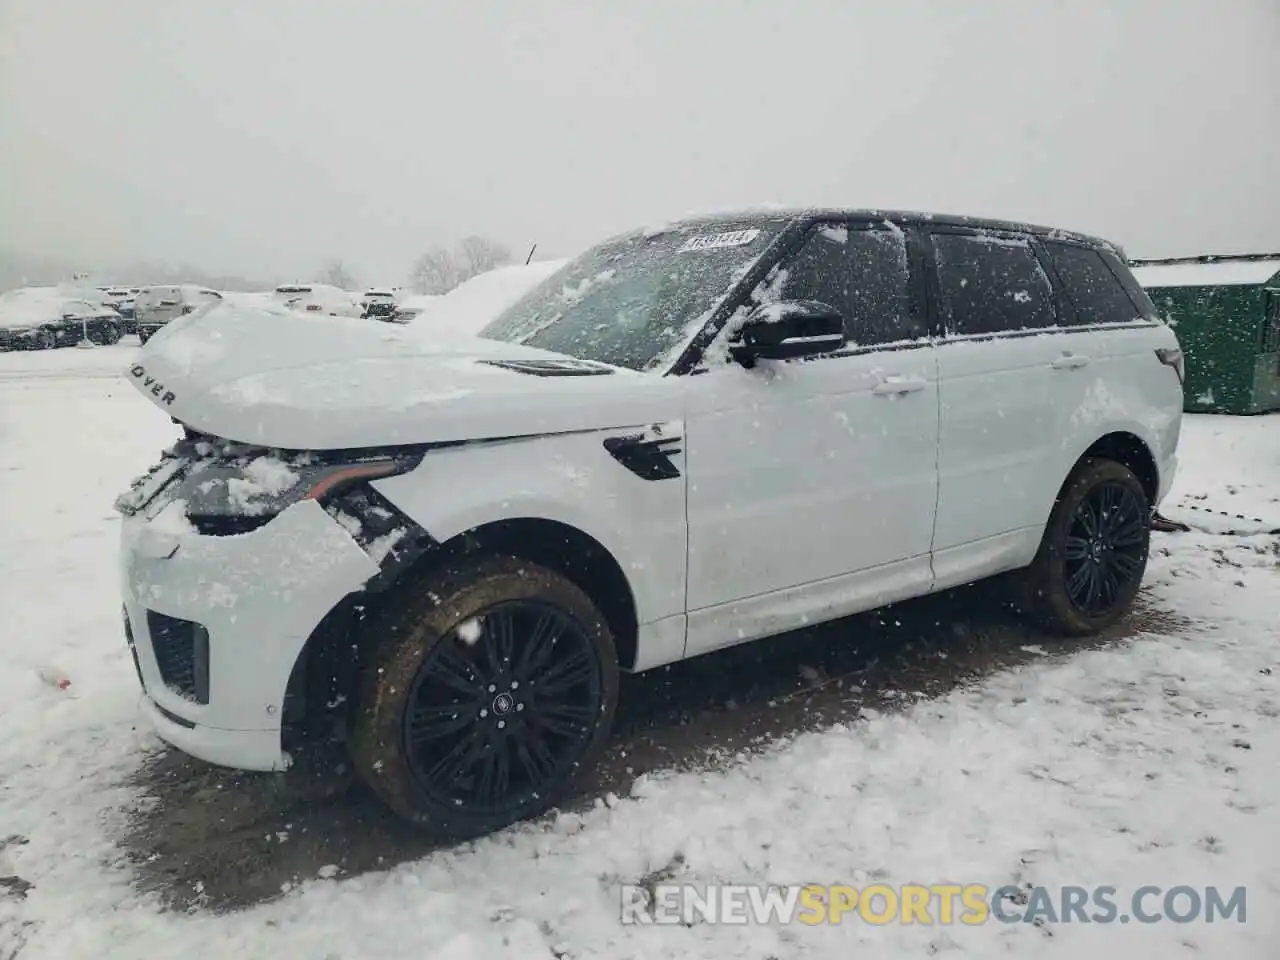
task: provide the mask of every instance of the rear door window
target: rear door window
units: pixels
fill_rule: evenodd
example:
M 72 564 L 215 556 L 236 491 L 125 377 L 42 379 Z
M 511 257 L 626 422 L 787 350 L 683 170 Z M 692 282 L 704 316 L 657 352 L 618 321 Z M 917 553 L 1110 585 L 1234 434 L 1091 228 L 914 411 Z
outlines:
M 1129 296 L 1120 280 L 1096 249 L 1054 241 L 1044 243 L 1057 275 L 1065 288 L 1065 293 L 1075 309 L 1075 323 L 1083 325 L 1133 322 L 1141 317 L 1141 311 Z
M 854 347 L 893 343 L 927 336 L 927 322 L 913 306 L 905 235 L 901 230 L 820 223 L 811 232 L 801 248 L 785 263 L 781 294 L 786 299 L 818 300 L 837 308 L 844 317 L 849 344 Z
M 949 333 L 957 335 L 991 334 L 1047 328 L 1057 325 L 1057 314 L 1049 281 L 1026 239 L 973 234 L 934 233 L 932 237 L 945 322 Z

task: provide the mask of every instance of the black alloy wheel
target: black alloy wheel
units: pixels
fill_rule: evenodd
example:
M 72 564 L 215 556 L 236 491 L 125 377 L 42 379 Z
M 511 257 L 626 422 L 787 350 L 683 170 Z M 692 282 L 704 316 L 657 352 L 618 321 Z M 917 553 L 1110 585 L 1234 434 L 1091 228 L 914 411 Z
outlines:
M 617 703 L 619 666 L 612 629 L 591 598 L 564 574 L 512 556 L 476 556 L 456 558 L 440 569 L 427 570 L 400 585 L 361 630 L 366 639 L 348 746 L 359 774 L 396 813 L 439 840 L 478 836 L 543 813 L 568 793 L 579 775 L 591 768 L 607 741 Z
M 1031 565 L 1015 579 L 1017 605 L 1055 633 L 1081 637 L 1099 632 L 1117 622 L 1127 612 L 1139 592 L 1149 552 L 1151 509 L 1146 489 L 1128 466 L 1109 459 L 1090 459 L 1081 463 L 1067 480 L 1053 505 L 1038 552 Z
M 1145 565 L 1150 520 L 1146 505 L 1140 501 L 1130 486 L 1116 482 L 1106 482 L 1091 488 L 1078 505 L 1065 541 L 1064 560 L 1067 593 L 1075 607 L 1089 617 L 1105 616 L 1131 586 L 1140 581 Z
M 603 706 L 602 676 L 591 641 L 574 621 L 553 606 L 534 600 L 502 603 L 465 622 L 433 649 L 416 676 L 404 715 L 404 749 L 412 771 L 423 792 L 442 804 L 464 805 L 479 813 L 497 812 L 533 802 L 571 773 L 590 746 Z

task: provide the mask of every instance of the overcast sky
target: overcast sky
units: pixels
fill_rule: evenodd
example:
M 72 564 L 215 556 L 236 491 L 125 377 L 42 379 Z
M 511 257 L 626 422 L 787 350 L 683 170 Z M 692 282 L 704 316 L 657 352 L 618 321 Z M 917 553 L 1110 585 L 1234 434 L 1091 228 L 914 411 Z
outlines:
M 571 253 L 612 232 L 694 211 L 767 202 L 893 207 L 1027 219 L 1102 234 L 1138 255 L 1280 250 L 1280 0 L 627 0 L 0 0 L 0 246 L 99 263 L 158 258 L 261 277 L 314 274 L 322 261 L 341 255 L 365 282 L 401 281 L 422 249 L 472 231 L 491 235 L 523 254 L 536 240 L 540 257 Z

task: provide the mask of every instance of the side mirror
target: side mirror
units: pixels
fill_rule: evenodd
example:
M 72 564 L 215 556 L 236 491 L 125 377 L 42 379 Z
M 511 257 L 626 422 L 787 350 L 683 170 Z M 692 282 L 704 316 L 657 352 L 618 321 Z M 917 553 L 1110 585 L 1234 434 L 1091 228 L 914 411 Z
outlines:
M 749 368 L 758 359 L 782 360 L 831 353 L 844 347 L 847 342 L 843 317 L 836 308 L 818 301 L 794 300 L 773 302 L 759 306 L 748 315 L 740 332 L 741 343 L 731 346 L 730 352 L 734 359 Z

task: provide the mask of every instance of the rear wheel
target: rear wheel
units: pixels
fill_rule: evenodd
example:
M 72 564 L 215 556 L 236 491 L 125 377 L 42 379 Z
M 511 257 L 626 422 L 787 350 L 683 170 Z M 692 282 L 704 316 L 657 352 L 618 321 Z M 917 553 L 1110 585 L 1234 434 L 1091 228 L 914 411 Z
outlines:
M 38 331 L 35 342 L 38 350 L 54 349 L 57 345 L 57 336 L 54 330 L 47 328 L 43 328 Z
M 351 754 L 363 777 L 394 811 L 435 835 L 454 839 L 482 834 L 540 814 L 565 795 L 579 772 L 593 764 L 607 738 L 617 701 L 618 671 L 614 639 L 603 617 L 581 589 L 556 572 L 512 557 L 495 557 L 461 563 L 405 590 L 402 604 L 373 627 L 375 645 L 363 670 L 361 699 L 352 735 Z
M 1026 603 L 1031 613 L 1052 630 L 1069 635 L 1088 635 L 1117 622 L 1129 609 L 1140 587 L 1148 557 L 1151 513 L 1146 493 L 1135 475 L 1126 466 L 1111 460 L 1087 460 L 1068 481 L 1053 510 L 1037 556 L 1025 576 Z
M 139 339 L 140 345 L 146 343 L 150 336 L 150 331 L 144 328 L 138 328 L 137 333 Z

